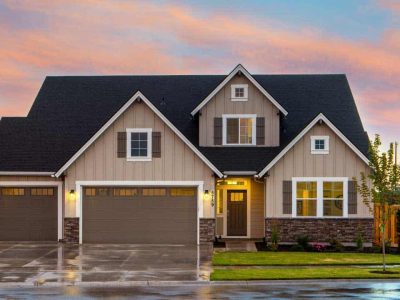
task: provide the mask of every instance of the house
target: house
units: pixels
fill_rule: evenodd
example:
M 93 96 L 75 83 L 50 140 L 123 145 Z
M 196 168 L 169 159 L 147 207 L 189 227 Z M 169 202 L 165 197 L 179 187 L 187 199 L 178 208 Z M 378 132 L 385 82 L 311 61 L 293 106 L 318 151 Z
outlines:
M 345 75 L 252 75 L 240 64 L 227 75 L 137 76 L 82 76 L 46 78 L 27 116 L 1 118 L 0 126 L 0 240 L 60 240 L 84 243 L 147 243 L 190 244 L 212 241 L 215 237 L 245 239 L 270 238 L 273 230 L 279 231 L 279 242 L 294 242 L 299 235 L 308 235 L 312 241 L 327 241 L 332 238 L 344 242 L 353 242 L 361 233 L 366 243 L 373 240 L 373 217 L 358 195 L 352 178 L 368 170 L 368 137 L 363 127 Z

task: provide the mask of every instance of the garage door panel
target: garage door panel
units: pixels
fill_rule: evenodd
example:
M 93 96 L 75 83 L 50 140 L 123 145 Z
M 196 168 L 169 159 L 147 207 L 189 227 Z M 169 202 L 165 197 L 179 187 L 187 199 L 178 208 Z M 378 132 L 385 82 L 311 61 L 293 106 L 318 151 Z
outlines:
M 83 197 L 83 229 L 83 242 L 108 243 L 138 243 L 161 244 L 192 244 L 197 242 L 197 197 L 195 192 L 193 196 L 170 196 L 168 188 L 165 188 L 167 192 L 165 196 L 153 196 L 146 191 L 146 196 L 140 193 L 141 189 L 137 188 L 138 193 L 133 196 L 126 197 L 113 195 L 112 188 L 109 188 L 110 192 L 108 197 Z
M 24 195 L 4 195 L 4 190 L 0 187 L 0 240 L 5 241 L 57 241 L 57 197 L 56 189 L 48 188 L 54 192 L 49 196 L 32 196 L 30 193 L 31 187 L 25 187 L 23 188 L 10 188 L 13 189 L 20 189 L 24 190 Z M 37 191 L 41 188 L 35 188 Z

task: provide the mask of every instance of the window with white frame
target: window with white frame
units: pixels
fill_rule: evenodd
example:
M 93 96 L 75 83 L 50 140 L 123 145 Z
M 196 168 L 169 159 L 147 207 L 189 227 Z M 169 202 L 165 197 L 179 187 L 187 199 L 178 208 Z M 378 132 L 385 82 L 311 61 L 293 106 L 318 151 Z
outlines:
M 147 161 L 151 160 L 151 156 L 152 150 L 151 148 L 152 144 L 152 129 L 147 128 L 141 129 L 143 128 L 136 128 L 132 129 L 127 129 L 127 159 L 131 161 Z
M 223 145 L 240 145 L 242 146 L 247 145 L 256 145 L 256 115 L 223 115 Z
M 247 101 L 248 99 L 248 85 L 246 84 L 232 84 L 231 87 L 231 100 L 234 101 Z
M 292 205 L 293 217 L 347 217 L 348 213 L 347 207 L 348 199 L 347 193 L 348 187 L 348 178 L 336 177 L 331 178 L 325 177 L 320 178 L 293 178 L 292 183 Z
M 311 136 L 311 153 L 314 154 L 329 154 L 329 136 Z

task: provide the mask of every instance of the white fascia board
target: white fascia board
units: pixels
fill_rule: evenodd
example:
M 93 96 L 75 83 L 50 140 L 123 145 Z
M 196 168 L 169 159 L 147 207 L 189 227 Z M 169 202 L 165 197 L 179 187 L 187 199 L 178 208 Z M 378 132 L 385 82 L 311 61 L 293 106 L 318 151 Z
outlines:
M 369 161 L 367 157 L 355 146 L 351 143 L 349 139 L 342 134 L 324 114 L 321 113 L 302 130 L 280 153 L 256 176 L 258 177 L 262 177 L 297 143 L 310 129 L 320 121 L 323 121 L 335 134 L 341 138 L 344 143 L 348 146 L 369 166 Z
M 222 89 L 239 71 L 248 78 L 250 82 L 259 89 L 262 94 L 268 99 L 286 116 L 288 113 L 266 90 L 262 87 L 244 67 L 240 64 L 239 63 L 234 70 L 230 72 L 228 76 L 205 98 L 191 113 L 193 117 L 202 107 L 203 107 Z
M 21 171 L 23 172 L 17 171 L 0 171 L 0 175 L 7 176 L 50 176 L 54 175 L 54 172 L 33 172 L 29 171 L 27 172 Z
M 54 176 L 58 177 L 74 162 L 78 159 L 89 146 L 92 145 L 95 140 L 100 137 L 103 132 L 108 129 L 110 125 L 114 123 L 137 99 L 140 99 L 148 105 L 170 128 L 174 133 L 180 137 L 183 141 L 192 151 L 196 153 L 199 158 L 208 166 L 221 178 L 223 175 L 198 149 L 167 119 L 140 91 L 139 91 L 133 95 L 131 99 L 124 104 L 119 111 L 106 122 L 97 133 L 82 146 L 80 150 L 73 155 L 57 172 Z
M 241 176 L 252 175 L 256 175 L 257 173 L 257 171 L 226 171 L 222 173 L 225 175 L 232 175 L 230 176 L 234 175 L 236 176 L 243 175 Z

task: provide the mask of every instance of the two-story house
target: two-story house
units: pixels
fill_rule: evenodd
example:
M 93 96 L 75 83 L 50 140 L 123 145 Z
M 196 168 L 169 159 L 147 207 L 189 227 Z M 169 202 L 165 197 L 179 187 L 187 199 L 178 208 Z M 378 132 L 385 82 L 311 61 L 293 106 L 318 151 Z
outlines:
M 215 237 L 245 239 L 270 238 L 271 230 L 278 230 L 280 242 L 294 242 L 299 235 L 308 235 L 312 241 L 327 241 L 334 238 L 344 242 L 353 242 L 360 233 L 366 242 L 372 242 L 373 217 L 358 195 L 352 178 L 368 171 L 368 137 L 364 130 L 346 78 L 342 75 L 252 75 L 239 64 L 229 75 L 130 76 L 83 76 L 46 78 L 27 117 L 7 117 L 0 120 L 0 240 L 61 240 L 84 243 L 151 243 L 186 244 L 212 241 Z

